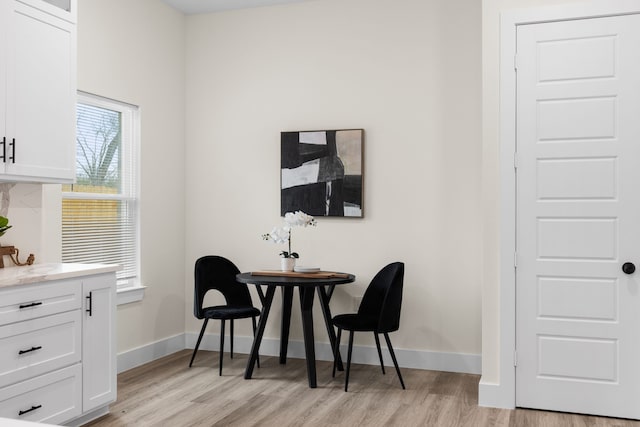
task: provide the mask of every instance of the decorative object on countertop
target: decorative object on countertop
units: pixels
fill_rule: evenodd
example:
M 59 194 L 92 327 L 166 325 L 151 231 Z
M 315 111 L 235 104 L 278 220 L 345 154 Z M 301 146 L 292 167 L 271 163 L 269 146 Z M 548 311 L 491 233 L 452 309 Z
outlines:
M 19 262 L 19 250 L 13 246 L 0 246 L 0 268 L 4 268 L 4 263 L 3 259 L 4 255 L 9 255 L 13 263 L 17 266 L 32 265 L 35 260 L 35 256 L 32 254 L 29 255 L 27 259 L 24 263 Z M 9 223 L 8 217 L 0 216 L 0 236 L 4 235 L 6 231 L 12 227 Z
M 282 257 L 281 264 L 282 271 L 293 271 L 296 259 L 300 257 L 297 252 L 292 252 L 291 245 L 291 235 L 292 227 L 297 226 L 307 227 L 308 226 L 316 226 L 317 223 L 313 216 L 311 216 L 301 211 L 287 212 L 284 216 L 284 225 L 280 227 L 274 227 L 271 233 L 265 234 L 262 235 L 263 240 L 270 240 L 275 243 L 288 243 L 288 251 L 283 251 L 279 254 Z
M 281 132 L 281 213 L 302 210 L 316 216 L 351 217 L 361 218 L 363 214 L 363 129 L 343 129 L 334 130 Z
M 4 235 L 6 231 L 12 227 L 11 225 L 8 225 L 9 221 L 8 218 L 4 217 L 5 216 L 0 216 L 0 236 Z

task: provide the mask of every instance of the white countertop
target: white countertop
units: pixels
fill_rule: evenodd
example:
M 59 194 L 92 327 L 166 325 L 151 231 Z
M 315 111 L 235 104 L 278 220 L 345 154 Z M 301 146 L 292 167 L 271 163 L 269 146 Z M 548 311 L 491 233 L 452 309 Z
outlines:
M 0 269 L 0 288 L 4 287 L 71 278 L 95 274 L 111 272 L 119 270 L 120 266 L 116 264 L 89 264 L 67 263 L 43 263 L 41 264 L 34 264 L 30 266 L 8 267 Z

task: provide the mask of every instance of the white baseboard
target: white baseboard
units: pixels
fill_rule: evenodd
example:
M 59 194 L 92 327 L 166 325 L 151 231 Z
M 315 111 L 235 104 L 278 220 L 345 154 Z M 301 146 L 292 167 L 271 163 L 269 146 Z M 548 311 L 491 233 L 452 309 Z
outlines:
M 185 334 L 180 334 L 161 340 L 133 349 L 118 354 L 117 359 L 117 371 L 120 373 L 176 352 L 185 349 Z
M 393 347 L 400 367 L 453 372 L 479 374 L 481 373 L 481 356 L 477 354 L 449 353 L 415 350 L 400 349 Z M 379 361 L 375 346 L 354 346 L 352 357 L 352 362 L 361 364 L 378 365 Z M 271 356 L 279 356 L 279 339 L 263 338 L 260 349 L 260 354 Z M 330 344 L 325 342 L 315 344 L 316 360 L 333 361 L 333 356 Z M 236 336 L 234 342 L 234 352 L 249 354 L 253 337 L 244 336 Z M 214 351 L 219 351 L 219 334 L 205 334 L 199 349 Z M 295 358 L 304 358 L 304 342 L 290 339 L 288 347 L 288 357 Z M 186 333 L 186 348 L 193 349 L 197 340 L 198 333 Z M 386 348 L 386 344 L 381 336 L 381 343 L 385 365 L 392 365 L 392 360 Z M 346 359 L 347 349 L 346 340 L 343 333 L 343 343 L 340 349 L 343 359 Z M 228 335 L 225 340 L 225 351 L 228 351 Z
M 481 377 L 479 384 L 478 402 L 479 406 L 488 407 L 492 407 L 510 409 L 514 409 L 516 404 L 512 400 L 513 393 L 505 393 L 504 386 L 502 386 L 498 383 L 487 382 Z
M 476 374 L 481 374 L 481 356 L 477 354 L 450 353 L 415 350 L 400 349 L 394 348 L 399 367 Z M 197 340 L 198 333 L 181 334 L 118 354 L 118 373 L 122 372 L 184 349 L 193 349 Z M 377 350 L 374 346 L 357 346 L 353 348 L 352 363 L 379 365 Z M 261 344 L 260 354 L 267 356 L 279 356 L 279 339 L 264 338 Z M 253 338 L 248 336 L 235 336 L 234 343 L 234 353 L 249 354 Z M 329 343 L 320 342 L 315 344 L 316 360 L 333 361 L 333 355 Z M 219 351 L 219 334 L 205 334 L 200 346 L 200 350 Z M 304 345 L 302 341 L 290 340 L 288 347 L 288 358 L 304 358 Z M 392 365 L 392 360 L 382 339 L 383 355 L 386 366 Z M 346 359 L 347 347 L 345 343 L 341 347 L 342 358 Z M 225 352 L 229 349 L 227 336 L 225 342 Z

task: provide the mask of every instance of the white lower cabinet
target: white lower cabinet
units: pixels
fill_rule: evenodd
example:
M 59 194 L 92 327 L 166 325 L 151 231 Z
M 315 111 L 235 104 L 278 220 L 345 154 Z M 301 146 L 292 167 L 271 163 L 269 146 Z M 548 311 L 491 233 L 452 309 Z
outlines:
M 82 335 L 83 367 L 83 408 L 85 412 L 115 401 L 116 397 L 116 346 L 115 315 L 116 305 L 114 287 L 115 279 L 108 276 L 99 276 L 83 283 L 83 293 L 85 297 L 85 305 Z
M 82 367 L 79 363 L 72 366 L 52 372 L 0 389 L 0 417 L 52 424 L 61 424 L 82 414 Z
M 108 409 L 108 405 L 116 400 L 116 311 L 115 272 L 111 272 L 59 280 L 48 280 L 41 283 L 0 287 L 0 417 L 55 424 L 71 423 L 76 424 Z

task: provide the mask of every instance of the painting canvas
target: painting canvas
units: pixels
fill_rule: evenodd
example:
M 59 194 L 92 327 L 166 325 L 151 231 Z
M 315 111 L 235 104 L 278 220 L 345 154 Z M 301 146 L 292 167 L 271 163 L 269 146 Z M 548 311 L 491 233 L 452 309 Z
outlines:
M 281 133 L 281 216 L 288 212 L 300 210 L 312 216 L 363 217 L 363 129 L 351 129 L 346 130 L 300 131 Z

